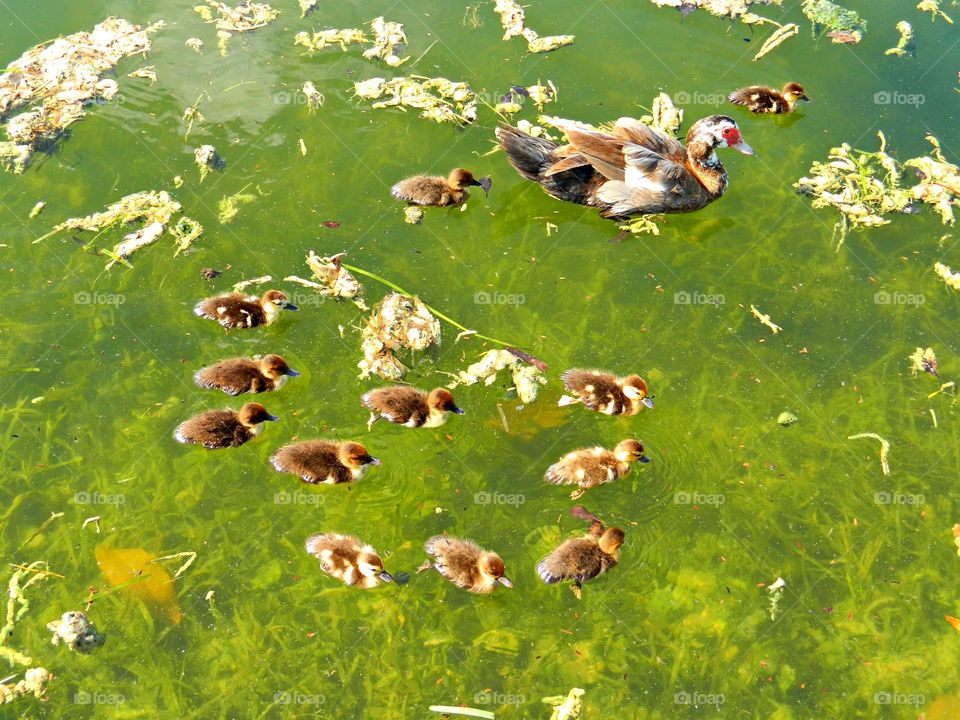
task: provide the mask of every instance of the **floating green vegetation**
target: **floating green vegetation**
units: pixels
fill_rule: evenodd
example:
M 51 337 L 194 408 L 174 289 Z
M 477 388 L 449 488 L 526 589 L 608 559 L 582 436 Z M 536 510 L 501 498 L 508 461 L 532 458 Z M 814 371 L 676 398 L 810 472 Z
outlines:
M 244 192 L 249 185 L 240 191 L 230 196 L 225 196 L 218 201 L 218 219 L 221 224 L 228 224 L 233 221 L 239 212 L 241 206 L 252 203 L 257 199 L 256 195 Z
M 916 47 L 914 41 L 914 32 L 912 27 L 908 21 L 899 21 L 896 26 L 900 36 L 897 45 L 885 51 L 884 55 L 892 55 L 900 57 L 910 57 L 912 58 L 916 56 Z
M 281 14 L 266 3 L 259 3 L 243 0 L 236 6 L 232 7 L 216 0 L 204 0 L 205 5 L 198 5 L 193 8 L 205 22 L 214 24 L 217 29 L 218 45 L 222 55 L 226 56 L 227 49 L 231 34 L 251 31 L 265 26 L 277 18 Z
M 494 9 L 500 16 L 501 25 L 505 31 L 503 41 L 518 36 L 523 37 L 527 42 L 528 53 L 545 53 L 570 44 L 575 41 L 575 36 L 571 35 L 541 36 L 535 31 L 525 26 L 525 13 L 523 7 L 513 0 L 496 0 Z
M 847 44 L 860 42 L 866 30 L 866 22 L 855 12 L 827 0 L 803 0 L 801 7 L 803 14 L 811 20 L 814 37 L 818 35 L 826 28 L 828 36 L 834 43 Z
M 162 21 L 144 29 L 119 18 L 110 17 L 94 27 L 92 32 L 80 32 L 37 45 L 9 64 L 0 76 L 0 118 L 7 120 L 5 130 L 10 142 L 0 142 L 0 164 L 9 171 L 19 173 L 25 169 L 31 154 L 37 147 L 58 141 L 68 127 L 85 115 L 85 107 L 96 101 L 107 101 L 116 96 L 118 89 L 117 81 L 103 76 L 124 57 L 148 51 L 151 45 L 149 35 L 163 26 Z M 12 111 L 31 107 L 26 111 L 7 119 Z
M 463 126 L 475 122 L 477 114 L 477 105 L 474 92 L 466 82 L 454 82 L 442 77 L 430 78 L 419 76 L 390 78 L 375 78 L 354 83 L 354 95 L 365 100 L 379 100 L 371 105 L 373 109 L 396 108 L 404 110 L 408 107 L 421 110 L 420 117 L 439 123 L 448 122 Z
M 834 234 L 839 233 L 838 247 L 842 244 L 850 228 L 883 226 L 891 221 L 884 216 L 891 214 L 915 212 L 914 201 L 920 201 L 931 206 L 941 217 L 943 224 L 954 224 L 954 209 L 960 201 L 960 177 L 957 166 L 946 161 L 942 154 L 939 141 L 931 135 L 925 136 L 934 148 L 933 155 L 909 159 L 901 165 L 886 152 L 886 139 L 882 132 L 878 132 L 880 150 L 873 152 L 852 149 L 847 143 L 830 150 L 827 162 L 813 162 L 809 177 L 801 177 L 794 186 L 800 193 L 813 197 L 813 208 L 833 207 L 842 214 Z M 902 168 L 914 169 L 920 182 L 909 188 L 902 185 Z

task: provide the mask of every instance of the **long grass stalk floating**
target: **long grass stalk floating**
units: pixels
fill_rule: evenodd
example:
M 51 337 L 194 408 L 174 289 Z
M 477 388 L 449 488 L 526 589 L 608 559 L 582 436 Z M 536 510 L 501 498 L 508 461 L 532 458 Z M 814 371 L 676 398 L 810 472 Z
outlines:
M 447 714 L 481 718 L 488 720 L 494 720 L 495 716 L 493 712 L 471 708 L 453 706 L 433 705 L 428 707 L 432 711 Z
M 881 468 L 884 476 L 890 476 L 890 469 L 888 461 L 888 455 L 890 447 L 890 443 L 876 433 L 868 432 L 854 435 L 848 437 L 849 440 L 866 438 L 875 439 L 881 443 L 880 456 Z
M 544 362 L 520 350 L 514 345 L 502 340 L 481 334 L 461 324 L 437 310 L 429 304 L 424 303 L 425 308 L 442 320 L 470 335 L 502 346 L 521 359 L 543 369 L 547 367 Z M 340 265 L 350 271 L 370 278 L 409 298 L 416 296 L 392 282 L 376 274 L 346 263 Z

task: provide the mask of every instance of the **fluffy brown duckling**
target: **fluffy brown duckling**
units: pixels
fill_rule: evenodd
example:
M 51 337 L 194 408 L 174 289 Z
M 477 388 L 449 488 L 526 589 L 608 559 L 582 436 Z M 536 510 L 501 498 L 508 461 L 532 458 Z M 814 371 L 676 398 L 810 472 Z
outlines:
M 362 542 L 355 537 L 336 533 L 314 534 L 307 539 L 305 545 L 307 552 L 317 557 L 322 571 L 328 575 L 341 581 L 348 586 L 353 585 L 363 588 L 374 588 L 382 582 L 393 582 L 392 576 L 384 570 L 382 560 L 372 547 Z
M 237 411 L 228 409 L 208 411 L 193 417 L 179 425 L 175 430 L 174 437 L 178 442 L 188 444 L 199 444 L 208 449 L 216 449 L 240 446 L 259 434 L 265 421 L 278 421 L 277 417 L 268 413 L 263 405 L 251 402 L 244 405 Z
M 280 448 L 269 459 L 276 471 L 298 475 L 305 483 L 316 484 L 335 484 L 352 482 L 362 479 L 371 465 L 380 465 L 380 460 L 371 456 L 361 444 L 354 442 L 340 442 L 321 440 L 311 440 L 288 445 Z
M 588 409 L 608 415 L 635 415 L 644 407 L 653 408 L 653 402 L 648 396 L 648 389 L 646 383 L 640 376 L 633 374 L 620 378 L 611 373 L 603 371 L 578 369 L 569 369 L 561 375 L 565 388 L 572 396 L 565 395 L 560 398 L 559 406 L 581 403 Z
M 635 439 L 624 439 L 612 451 L 601 447 L 586 448 L 575 450 L 564 455 L 546 471 L 545 480 L 550 483 L 560 485 L 577 485 L 578 489 L 571 493 L 571 499 L 579 498 L 586 490 L 621 478 L 629 472 L 633 462 L 649 463 L 649 458 L 644 455 L 644 446 Z
M 438 387 L 428 393 L 410 386 L 398 385 L 371 390 L 362 396 L 361 403 L 372 413 L 368 422 L 368 431 L 377 420 L 382 419 L 411 428 L 424 427 L 437 427 L 445 423 L 451 412 L 461 416 L 465 412 L 455 404 L 452 394 L 447 389 Z
M 612 527 L 600 532 L 599 523 L 595 523 L 585 537 L 567 539 L 537 563 L 537 571 L 542 581 L 549 585 L 568 580 L 573 580 L 573 592 L 579 599 L 581 584 L 602 574 L 617 564 L 619 557 L 619 549 L 624 539 L 624 533 L 621 529 Z
M 512 588 L 512 583 L 504 574 L 504 565 L 502 559 L 496 553 L 484 550 L 472 541 L 440 535 L 429 538 L 425 545 L 425 550 L 433 559 L 433 567 L 444 577 L 457 586 L 474 593 L 491 593 L 498 583 L 508 588 Z
M 446 177 L 418 175 L 398 182 L 390 190 L 395 198 L 415 205 L 441 207 L 460 204 L 467 198 L 468 194 L 465 188 L 469 186 L 478 186 L 484 188 L 485 194 L 489 192 L 491 181 L 489 177 L 475 179 L 471 171 L 461 168 L 456 168 Z
M 224 294 L 202 300 L 194 308 L 195 314 L 203 318 L 216 321 L 226 329 L 243 328 L 250 328 L 262 325 L 269 326 L 276 320 L 283 309 L 297 311 L 297 306 L 289 303 L 286 295 L 281 291 L 271 290 L 259 298 L 236 292 Z
M 802 86 L 794 81 L 786 84 L 780 92 L 766 86 L 753 86 L 741 88 L 730 93 L 728 99 L 731 103 L 747 107 L 752 113 L 763 114 L 781 114 L 790 113 L 794 108 L 797 101 L 810 102 Z
M 277 390 L 285 383 L 288 377 L 296 377 L 300 374 L 291 368 L 280 355 L 271 354 L 258 358 L 232 358 L 201 369 L 194 376 L 195 383 L 205 389 L 218 389 L 229 395 L 236 395 L 244 393 L 259 393 Z

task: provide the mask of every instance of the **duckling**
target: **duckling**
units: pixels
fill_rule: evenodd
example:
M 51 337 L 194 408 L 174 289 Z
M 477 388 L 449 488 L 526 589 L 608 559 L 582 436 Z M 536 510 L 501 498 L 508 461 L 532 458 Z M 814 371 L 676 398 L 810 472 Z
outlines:
M 640 412 L 642 406 L 653 408 L 653 402 L 648 396 L 648 389 L 643 379 L 634 373 L 622 379 L 609 372 L 579 369 L 570 369 L 563 373 L 561 377 L 568 392 L 573 393 L 574 397 L 565 395 L 561 397 L 558 404 L 564 406 L 580 402 L 588 409 L 608 415 L 624 415 L 631 416 Z
M 227 329 L 242 328 L 250 328 L 262 325 L 271 325 L 277 318 L 283 309 L 295 311 L 299 308 L 289 302 L 286 295 L 282 291 L 270 290 L 259 299 L 255 296 L 247 296 L 237 292 L 224 294 L 202 300 L 194 308 L 195 314 L 203 318 L 217 321 L 222 326 Z
M 512 583 L 504 574 L 504 563 L 497 553 L 484 550 L 470 540 L 454 538 L 443 535 L 438 535 L 430 538 L 425 544 L 425 551 L 434 558 L 433 567 L 444 577 L 457 586 L 474 593 L 491 593 L 498 583 L 508 588 L 512 588 Z
M 586 537 L 567 539 L 537 563 L 537 572 L 544 583 L 550 585 L 566 580 L 573 580 L 573 593 L 579 598 L 582 583 L 591 580 L 616 565 L 619 559 L 619 549 L 624 539 L 624 533 L 620 528 L 611 527 L 599 534 L 600 528 L 599 523 L 594 523 Z
M 382 560 L 372 547 L 362 542 L 355 537 L 336 533 L 323 533 L 313 535 L 307 538 L 305 545 L 307 552 L 317 557 L 322 571 L 328 575 L 342 581 L 346 586 L 355 585 L 362 588 L 374 588 L 382 582 L 393 582 L 392 576 L 384 570 Z
M 371 465 L 380 465 L 380 460 L 371 456 L 363 446 L 355 442 L 340 442 L 320 440 L 311 440 L 288 445 L 280 448 L 270 458 L 270 462 L 277 471 L 298 475 L 304 482 L 312 484 L 336 484 L 361 480 Z
M 644 453 L 644 446 L 635 439 L 624 439 L 612 451 L 601 447 L 586 448 L 575 450 L 564 455 L 546 471 L 545 480 L 553 484 L 579 485 L 578 489 L 571 493 L 571 499 L 578 499 L 587 489 L 619 479 L 628 473 L 633 462 L 649 463 L 649 459 Z
M 415 205 L 441 207 L 460 204 L 469 196 L 465 188 L 469 186 L 480 186 L 487 194 L 491 185 L 491 180 L 488 176 L 477 180 L 470 171 L 462 168 L 453 169 L 447 178 L 419 175 L 400 181 L 391 188 L 391 193 L 395 198 Z
M 300 373 L 291 369 L 280 355 L 271 354 L 258 358 L 232 358 L 201 369 L 194 376 L 195 384 L 206 389 L 218 389 L 229 395 L 236 395 L 244 393 L 259 393 L 277 390 L 284 385 L 288 377 L 297 377 Z
M 452 394 L 447 389 L 439 387 L 432 390 L 429 394 L 413 387 L 398 385 L 371 390 L 362 396 L 361 402 L 371 413 L 368 423 L 368 431 L 376 421 L 382 418 L 390 422 L 412 428 L 423 427 L 431 428 L 443 425 L 451 412 L 461 416 L 465 412 L 455 404 Z
M 191 443 L 203 445 L 206 449 L 217 449 L 231 447 L 239 447 L 260 433 L 262 429 L 262 423 L 266 421 L 277 421 L 279 417 L 269 414 L 262 404 L 251 402 L 244 405 L 237 411 L 229 409 L 204 412 L 180 424 L 175 430 L 174 437 L 178 442 L 186 444 Z
M 794 82 L 786 83 L 781 92 L 765 86 L 753 86 L 737 89 L 728 96 L 728 101 L 734 104 L 745 106 L 753 113 L 783 114 L 790 113 L 794 108 L 797 101 L 810 102 L 801 85 Z

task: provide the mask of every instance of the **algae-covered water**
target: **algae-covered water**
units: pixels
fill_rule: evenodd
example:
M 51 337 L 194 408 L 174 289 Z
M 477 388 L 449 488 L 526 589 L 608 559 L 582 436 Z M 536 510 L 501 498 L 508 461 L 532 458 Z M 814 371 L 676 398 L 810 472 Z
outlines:
M 550 717 L 542 697 L 586 689 L 583 718 L 960 718 L 959 633 L 943 619 L 960 613 L 955 544 L 958 414 L 950 392 L 928 396 L 960 372 L 957 296 L 931 271 L 935 260 L 960 266 L 956 240 L 929 209 L 850 236 L 837 251 L 832 210 L 813 210 L 790 186 L 840 141 L 873 151 L 879 129 L 900 160 L 929 152 L 924 133 L 936 134 L 952 162 L 960 158 L 957 27 L 916 11 L 913 0 L 847 2 L 868 20 L 868 35 L 855 47 L 816 41 L 794 1 L 760 12 L 800 24 L 800 34 L 757 63 L 750 60 L 769 31 L 629 0 L 532 2 L 526 19 L 541 34 L 574 33 L 577 42 L 547 55 L 526 55 L 523 40 L 505 41 L 492 4 L 433 0 L 324 2 L 304 20 L 294 0 L 277 0 L 278 21 L 231 40 L 226 58 L 189 0 L 2 1 L 0 47 L 6 63 L 37 42 L 87 29 L 111 14 L 142 24 L 166 19 L 147 59 L 127 58 L 117 67 L 118 99 L 96 108 L 21 176 L 0 174 L 0 245 L 4 298 L 0 323 L 1 575 L 40 559 L 53 574 L 26 589 L 29 605 L 6 644 L 54 673 L 45 703 L 26 697 L 0 709 L 0 717 L 241 718 L 428 718 L 431 704 L 472 706 L 508 719 Z M 642 112 L 662 89 L 693 119 L 719 111 L 734 115 L 757 156 L 722 155 L 732 180 L 727 196 L 700 212 L 663 221 L 660 236 L 622 237 L 593 211 L 555 201 L 516 175 L 492 144 L 496 116 L 486 107 L 466 130 L 358 105 L 350 96 L 352 82 L 394 72 L 354 50 L 305 55 L 292 39 L 301 30 L 357 26 L 380 14 L 405 24 L 412 60 L 398 71 L 468 81 L 493 102 L 512 85 L 552 80 L 561 92 L 550 113 L 596 123 Z M 281 278 L 309 273 L 302 260 L 310 252 L 349 252 L 349 262 L 389 279 L 471 329 L 515 344 L 549 363 L 549 384 L 535 403 L 521 407 L 502 380 L 455 393 L 466 414 L 440 429 L 415 431 L 380 423 L 368 435 L 358 397 L 377 382 L 357 380 L 360 313 L 351 303 L 325 302 Z M 540 583 L 535 563 L 561 539 L 582 531 L 567 490 L 543 483 L 545 468 L 569 449 L 640 438 L 653 462 L 578 501 L 627 533 L 620 565 L 575 596 L 565 588 Z M 281 419 L 240 449 L 211 452 L 173 442 L 174 426 L 195 413 L 242 402 L 193 385 L 194 371 L 227 356 L 281 353 L 302 376 L 258 400 Z M 66 217 L 87 215 L 130 192 L 168 189 L 207 230 L 185 255 L 166 238 L 107 272 L 95 250 L 121 238 L 68 232 L 32 243 Z M 314 437 L 357 439 L 384 462 L 354 486 L 312 487 L 272 470 L 266 459 L 283 442 Z M 514 587 L 481 597 L 462 592 L 433 573 L 417 574 L 425 538 L 440 532 L 469 537 L 501 554 Z M 557 406 L 562 369 L 580 366 L 643 374 L 655 397 L 656 409 L 622 420 Z M 198 299 L 263 274 L 302 305 L 269 329 L 227 333 L 191 313 Z M 415 171 L 444 173 L 459 164 L 494 179 L 489 199 L 476 191 L 465 209 L 430 211 L 421 226 L 406 225 L 388 186 Z M 302 542 L 318 530 L 354 533 L 381 551 L 387 570 L 409 581 L 363 592 L 324 577 Z M 755 117 L 722 101 L 738 85 L 801 81 L 813 102 L 787 118 Z M 408 380 L 431 388 L 493 346 L 446 326 L 440 352 L 419 359 Z M 45 623 L 84 605 L 92 589 L 101 593 L 87 612 L 107 642 L 86 656 L 52 645 Z M 197 560 L 169 584 L 185 556 L 152 565 L 147 578 L 113 591 L 97 560 L 139 549 L 142 558 L 195 551 Z M 884 57 L 903 18 L 916 28 L 917 59 Z M 935 348 L 941 377 L 911 376 L 906 358 L 917 346 Z M 229 225 L 217 222 L 217 201 L 242 190 L 255 196 Z M 200 183 L 193 150 L 213 144 L 227 164 Z M 882 475 L 877 440 L 847 438 L 866 431 L 889 440 L 891 475 Z M 311 113 L 298 90 L 309 79 L 326 96 L 323 108 Z M 201 115 L 186 140 L 182 112 L 202 95 Z M 753 303 L 784 329 L 776 336 L 749 315 Z M 157 83 L 126 76 L 145 64 L 156 66 Z M 366 280 L 368 300 L 377 301 L 387 289 Z M 183 45 L 194 35 L 207 43 L 202 55 Z M 775 421 L 786 410 L 800 419 L 788 428 Z M 203 267 L 224 272 L 214 282 L 200 277 Z M 0 680 L 26 669 L 4 663 Z

